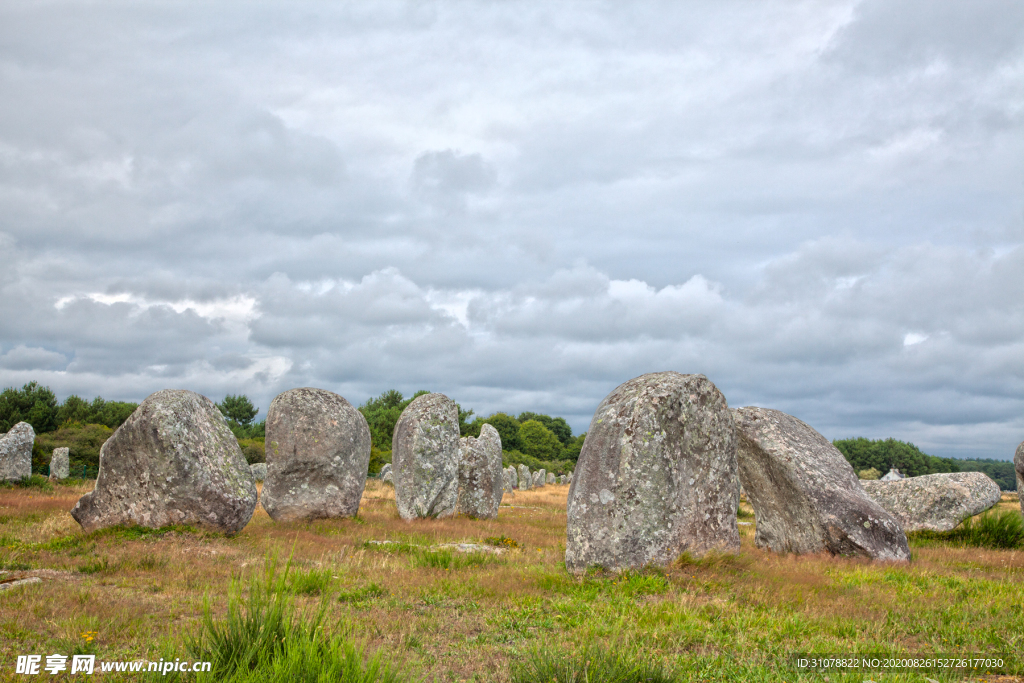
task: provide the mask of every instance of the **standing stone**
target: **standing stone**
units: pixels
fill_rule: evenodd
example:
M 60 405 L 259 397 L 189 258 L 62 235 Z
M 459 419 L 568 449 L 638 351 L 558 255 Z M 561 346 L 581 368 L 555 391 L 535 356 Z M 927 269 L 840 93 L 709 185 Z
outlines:
M 380 478 L 383 479 L 388 473 L 392 471 L 392 467 L 391 463 L 385 463 L 381 469 L 379 473 Z
M 553 485 L 557 483 L 557 479 L 555 473 L 548 472 L 546 476 L 546 483 L 549 485 Z
M 389 471 L 385 473 L 382 477 L 382 482 L 389 484 L 394 485 L 394 474 L 393 470 L 389 470 Z
M 267 464 L 265 463 L 255 463 L 250 465 L 250 468 L 254 481 L 261 482 L 265 481 L 267 474 Z
M 573 472 L 571 471 L 567 474 L 566 479 L 567 483 L 571 484 L 573 479 Z
M 509 479 L 512 489 L 515 490 L 519 488 L 518 478 L 518 474 L 515 466 L 510 465 L 507 469 L 509 475 Z
M 776 410 L 747 407 L 733 411 L 739 440 L 738 456 L 740 477 L 749 502 L 754 507 L 756 527 L 755 545 L 777 552 L 813 553 L 825 550 L 836 555 L 861 555 L 880 560 L 910 560 L 907 539 L 898 521 L 867 495 L 852 468 L 843 455 L 824 437 L 799 419 Z
M 1016 448 L 1014 459 L 1018 497 L 1023 515 L 1024 513 L 1024 441 Z
M 906 477 L 896 468 L 891 468 L 888 473 L 880 478 L 880 481 L 886 481 L 884 482 L 895 481 L 900 481 Z
M 460 452 L 458 418 L 458 408 L 452 400 L 442 394 L 433 393 L 418 397 L 403 411 L 394 429 L 392 458 L 397 507 L 401 517 L 408 520 L 423 517 L 447 517 L 456 513 Z
M 530 490 L 532 487 L 532 477 L 528 467 L 526 465 L 520 464 L 518 467 L 518 482 L 520 491 Z
M 49 468 L 49 477 L 52 479 L 66 479 L 70 476 L 69 455 L 69 447 L 59 447 L 52 450 L 51 460 Z
M 463 437 L 460 441 L 461 461 L 459 467 L 457 512 L 476 519 L 496 519 L 504 489 L 504 481 L 501 460 L 501 440 L 497 431 L 491 424 L 483 424 L 479 437 Z
M 532 483 L 534 488 L 538 488 L 544 486 L 546 482 L 546 470 L 540 469 L 532 474 Z
M 356 515 L 365 485 L 371 447 L 369 428 L 363 415 L 341 396 L 327 390 L 314 388 L 299 388 L 286 391 L 275 398 L 268 409 L 266 424 L 266 442 L 267 476 L 262 490 L 261 503 L 272 519 L 279 521 L 308 520 L 326 518 L 349 517 Z
M 557 482 L 561 485 L 565 485 L 567 482 L 567 476 L 562 474 L 559 478 L 559 482 Z
M 96 488 L 78 501 L 71 513 L 86 532 L 117 525 L 136 525 L 156 528 L 173 524 L 194 525 L 232 534 L 241 530 L 251 518 L 257 502 L 257 492 L 250 468 L 218 408 L 210 399 L 187 390 L 163 390 L 149 396 L 101 447 Z
M 650 564 L 669 564 L 685 551 L 699 557 L 712 550 L 735 551 L 739 549 L 735 431 L 725 398 L 703 375 L 684 375 L 674 371 L 642 375 L 619 386 L 601 402 L 592 420 L 577 465 L 581 474 L 573 479 L 568 495 L 566 567 L 576 575 L 595 565 L 614 571 L 640 568 Z
M 981 513 L 997 504 L 1002 496 L 999 485 L 982 472 L 958 472 L 933 474 L 888 481 L 865 480 L 860 483 L 869 496 L 896 518 L 906 532 L 925 530 L 940 532 L 951 530 L 968 518 Z
M 0 481 L 19 481 L 31 476 L 32 460 L 32 450 L 34 443 L 35 433 L 33 428 L 28 422 L 19 422 L 8 432 L 0 437 Z

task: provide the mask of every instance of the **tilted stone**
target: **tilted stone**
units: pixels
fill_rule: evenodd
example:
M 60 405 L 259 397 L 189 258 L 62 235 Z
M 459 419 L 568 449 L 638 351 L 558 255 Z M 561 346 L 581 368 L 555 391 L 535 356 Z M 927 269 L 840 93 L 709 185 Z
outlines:
M 459 467 L 457 513 L 478 519 L 492 519 L 497 517 L 504 489 L 504 483 L 501 456 L 501 440 L 497 431 L 491 424 L 483 424 L 479 437 L 463 437 L 460 441 L 461 460 Z
M 940 532 L 953 529 L 966 519 L 991 508 L 999 502 L 1002 493 L 998 485 L 982 472 L 958 472 L 933 474 L 888 481 L 865 480 L 860 482 L 867 494 L 898 520 L 906 532 L 925 530 Z
M 1024 513 L 1024 441 L 1016 448 L 1014 459 L 1018 497 L 1023 515 Z
M 255 481 L 260 482 L 265 481 L 267 474 L 267 463 L 255 463 L 250 465 L 250 470 Z
M 880 560 L 909 560 L 909 550 L 906 537 L 900 523 L 866 494 L 853 469 L 842 454 L 824 437 L 799 419 L 776 410 L 749 407 L 733 410 L 739 439 L 738 452 L 740 478 L 748 500 L 755 512 L 756 530 L 755 545 L 777 552 L 810 553 L 825 551 L 840 555 L 860 555 Z
M 117 525 L 135 525 L 157 528 L 172 524 L 192 525 L 230 533 L 239 532 L 251 518 L 257 502 L 257 492 L 250 469 L 235 438 L 215 404 L 204 396 L 185 390 L 163 390 L 149 396 L 101 447 L 97 482 L 94 490 L 81 498 L 70 513 L 86 532 Z
M 314 388 L 298 388 L 286 391 L 274 398 L 268 410 L 266 424 L 266 448 L 267 472 L 261 498 L 262 506 L 272 518 L 278 521 L 289 521 L 356 516 L 365 485 L 371 449 L 371 439 L 368 426 L 362 414 L 343 397 L 327 390 Z
M 517 469 L 518 471 L 518 484 L 520 490 L 529 490 L 533 487 L 532 482 L 532 476 L 528 467 L 525 465 L 520 464 Z
M 51 460 L 49 468 L 49 477 L 53 479 L 66 479 L 70 476 L 69 447 L 59 447 L 52 450 Z
M 19 422 L 12 427 L 10 431 L 0 436 L 0 481 L 19 481 L 31 476 L 32 462 L 32 450 L 34 443 L 35 433 L 33 428 L 28 422 Z
M 460 451 L 457 405 L 443 394 L 434 393 L 420 396 L 410 403 L 402 413 L 394 429 L 392 459 L 397 508 L 402 519 L 413 519 L 423 517 L 446 517 L 456 513 Z
M 734 425 L 724 397 L 704 375 L 684 375 L 673 371 L 642 375 L 619 386 L 601 402 L 593 418 L 578 461 L 568 501 L 566 567 L 576 575 L 595 565 L 616 571 L 669 564 L 686 551 L 697 557 L 713 550 L 730 552 L 738 550 L 736 461 Z

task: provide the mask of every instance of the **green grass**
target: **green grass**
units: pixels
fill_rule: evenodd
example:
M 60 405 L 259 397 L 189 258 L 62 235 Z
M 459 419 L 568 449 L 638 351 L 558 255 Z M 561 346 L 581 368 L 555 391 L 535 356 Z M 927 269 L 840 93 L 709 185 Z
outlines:
M 200 633 L 186 637 L 186 647 L 192 659 L 212 662 L 211 672 L 196 675 L 197 682 L 224 681 L 231 683 L 315 683 L 327 681 L 345 683 L 390 683 L 400 681 L 397 671 L 379 653 L 368 657 L 364 648 L 346 637 L 347 629 L 339 625 L 329 628 L 326 622 L 326 599 L 321 599 L 318 607 L 303 612 L 298 609 L 292 597 L 295 577 L 291 575 L 290 560 L 280 572 L 276 556 L 267 561 L 262 575 L 256 575 L 247 584 L 238 579 L 232 582 L 226 614 L 223 619 L 215 619 L 209 602 L 205 603 Z
M 306 570 L 294 570 L 288 578 L 288 590 L 295 595 L 321 595 L 329 592 L 329 588 L 333 579 L 331 569 L 310 569 Z
M 970 518 L 953 530 L 946 532 L 918 531 L 907 535 L 912 545 L 926 546 L 934 543 L 998 549 L 1024 549 L 1024 517 L 1015 510 L 993 510 L 974 518 Z
M 375 582 L 368 583 L 368 585 L 353 589 L 340 591 L 338 597 L 338 602 L 358 603 L 367 601 L 387 595 L 387 591 Z
M 606 650 L 597 646 L 589 645 L 581 649 L 573 650 L 542 648 L 530 652 L 524 661 L 515 663 L 512 668 L 512 683 L 674 683 L 679 680 L 675 673 L 649 658 L 637 655 L 634 651 L 618 650 Z
M 6 488 L 10 489 L 14 488 L 37 489 L 46 492 L 52 492 L 54 489 L 54 484 L 46 477 L 39 474 L 33 474 L 21 480 L 12 482 L 8 481 L 0 482 L 0 488 Z
M 458 570 L 468 567 L 485 565 L 494 562 L 495 558 L 490 554 L 479 552 L 464 553 L 444 548 L 435 550 L 427 549 L 422 549 L 412 555 L 412 566 L 419 568 L 431 568 L 449 570 Z

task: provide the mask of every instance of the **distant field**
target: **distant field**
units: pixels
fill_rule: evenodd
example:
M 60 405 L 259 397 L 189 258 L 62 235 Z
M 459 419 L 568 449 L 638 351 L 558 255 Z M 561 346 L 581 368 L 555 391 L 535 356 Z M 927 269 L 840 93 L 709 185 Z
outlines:
M 785 663 L 789 653 L 969 653 L 1005 656 L 1010 673 L 1024 673 L 1024 552 L 913 544 L 913 562 L 903 567 L 828 556 L 777 556 L 754 548 L 751 509 L 741 508 L 742 553 L 622 576 L 591 576 L 579 581 L 567 576 L 563 564 L 568 486 L 552 486 L 506 498 L 497 521 L 446 520 L 406 523 L 398 518 L 391 488 L 370 480 L 358 519 L 276 524 L 261 510 L 236 538 L 187 530 L 160 533 L 114 529 L 85 535 L 66 512 L 93 483 L 39 488 L 0 488 L 0 580 L 36 575 L 42 582 L 0 592 L 0 680 L 34 680 L 14 675 L 16 655 L 85 652 L 110 660 L 186 656 L 185 636 L 199 631 L 205 599 L 216 617 L 224 613 L 232 578 L 262 573 L 267 556 L 292 557 L 290 586 L 299 604 L 311 609 L 327 594 L 329 628 L 344 630 L 398 667 L 405 681 L 510 681 L 510 664 L 545 654 L 571 653 L 594 643 L 665 664 L 686 681 L 733 680 L 925 681 L 922 673 L 798 674 Z M 451 542 L 495 543 L 511 538 L 518 547 L 499 554 L 459 552 L 428 547 Z M 81 680 L 139 680 L 99 673 Z M 1000 508 L 1020 511 L 1015 497 L 1005 496 Z M 950 673 L 928 673 L 933 680 L 961 680 Z M 46 673 L 36 680 L 61 680 Z M 986 676 L 985 680 L 1023 680 Z

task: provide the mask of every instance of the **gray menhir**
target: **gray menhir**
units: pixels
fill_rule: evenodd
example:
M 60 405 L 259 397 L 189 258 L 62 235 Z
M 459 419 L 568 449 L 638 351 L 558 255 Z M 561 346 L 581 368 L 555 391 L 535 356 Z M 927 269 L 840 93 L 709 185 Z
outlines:
M 860 555 L 875 559 L 904 561 L 909 559 L 909 550 L 905 533 L 898 521 L 866 494 L 852 468 L 843 455 L 824 437 L 799 419 L 776 410 L 747 406 L 733 411 L 739 438 L 738 451 L 740 478 L 747 497 L 755 512 L 756 530 L 755 545 L 778 552 L 809 553 L 824 551 L 840 555 Z
M 257 491 L 250 469 L 235 438 L 215 404 L 208 398 L 188 390 L 163 390 L 149 396 L 101 447 L 97 482 L 94 490 L 81 498 L 71 512 L 85 531 L 119 525 L 136 525 L 156 528 L 173 524 L 193 525 L 232 534 L 240 531 L 251 518 L 257 502 Z
M 699 557 L 710 551 L 738 551 L 740 544 L 737 523 L 738 490 L 734 425 L 725 398 L 705 376 L 667 372 L 642 375 L 619 386 L 601 402 L 591 422 L 568 493 L 566 564 L 569 571 L 578 575 L 594 565 L 615 571 L 640 568 L 649 564 L 669 564 L 685 551 Z
M 457 513 L 479 519 L 493 519 L 497 517 L 505 486 L 505 479 L 503 475 L 501 440 L 497 431 L 492 425 L 484 424 L 478 437 L 463 437 L 460 441 L 461 458 L 459 469 Z
M 0 481 L 19 481 L 31 476 L 32 456 L 35 434 L 33 427 L 28 422 L 18 422 L 5 434 L 0 435 Z
M 1014 459 L 1018 497 L 1023 514 L 1024 512 L 1024 441 L 1016 448 Z
M 419 396 L 408 405 L 399 418 L 393 434 L 392 466 L 397 506 L 401 517 L 408 520 L 426 517 L 446 517 L 455 514 L 457 504 L 460 443 L 457 405 L 443 394 L 433 393 Z
M 266 451 L 267 471 L 261 497 L 261 505 L 273 519 L 280 521 L 356 516 L 364 489 L 371 452 L 370 432 L 364 416 L 343 397 L 327 390 L 314 388 L 298 388 L 281 393 L 271 402 L 266 421 Z

